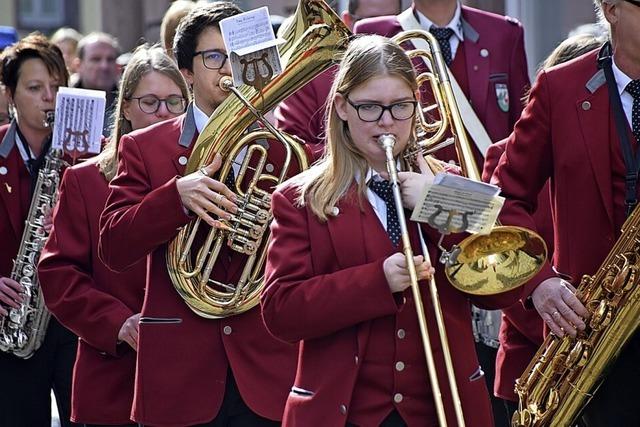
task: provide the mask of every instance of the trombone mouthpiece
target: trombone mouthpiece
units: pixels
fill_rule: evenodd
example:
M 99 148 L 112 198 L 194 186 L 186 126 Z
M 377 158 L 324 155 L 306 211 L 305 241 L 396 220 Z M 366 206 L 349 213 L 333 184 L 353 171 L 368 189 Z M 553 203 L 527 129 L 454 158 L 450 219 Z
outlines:
M 218 85 L 223 91 L 228 92 L 233 85 L 233 79 L 229 76 L 223 76 L 219 81 Z
M 391 134 L 383 134 L 378 137 L 378 143 L 384 148 L 390 147 L 393 148 L 396 142 L 396 138 L 395 135 Z

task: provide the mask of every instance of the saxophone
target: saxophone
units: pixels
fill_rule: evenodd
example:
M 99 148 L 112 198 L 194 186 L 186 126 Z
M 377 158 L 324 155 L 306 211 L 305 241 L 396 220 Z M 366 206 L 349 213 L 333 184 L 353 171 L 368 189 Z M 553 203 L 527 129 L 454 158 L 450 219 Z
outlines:
M 20 283 L 23 288 L 24 302 L 17 308 L 8 308 L 8 315 L 0 319 L 0 350 L 25 359 L 31 357 L 43 342 L 50 317 L 50 314 L 46 308 L 37 275 L 37 265 L 41 251 L 47 239 L 48 235 L 44 228 L 44 219 L 46 210 L 52 208 L 56 202 L 62 166 L 66 163 L 62 160 L 63 150 L 50 149 L 45 158 L 44 166 L 40 169 L 20 245 L 10 277 Z M 54 111 L 48 111 L 45 120 L 45 126 L 52 128 L 54 119 Z
M 620 237 L 597 272 L 592 276 L 584 275 L 576 294 L 590 312 L 591 316 L 585 329 L 574 338 L 567 336 L 560 338 L 552 334 L 548 336 L 516 384 L 516 392 L 519 397 L 519 408 L 512 420 L 512 426 L 568 426 L 573 424 L 604 378 L 607 368 L 613 364 L 624 346 L 633 335 L 640 324 L 640 220 L 640 208 L 636 208 L 623 224 Z

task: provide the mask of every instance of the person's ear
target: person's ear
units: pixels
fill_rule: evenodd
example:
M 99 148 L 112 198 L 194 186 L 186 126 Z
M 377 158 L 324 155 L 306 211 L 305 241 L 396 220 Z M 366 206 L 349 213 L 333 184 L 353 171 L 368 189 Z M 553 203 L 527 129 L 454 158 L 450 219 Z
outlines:
M 193 86 L 194 80 L 194 76 L 192 71 L 186 68 L 181 68 L 180 71 L 185 79 L 187 83 L 190 87 Z
M 130 111 L 132 102 L 130 101 L 132 100 L 124 100 L 123 98 L 122 105 L 122 114 L 126 120 L 131 121 L 130 117 L 131 113 Z
M 348 117 L 347 113 L 347 109 L 349 106 L 347 101 L 345 97 L 340 93 L 336 93 L 334 100 L 334 107 L 337 114 L 341 120 L 346 121 Z

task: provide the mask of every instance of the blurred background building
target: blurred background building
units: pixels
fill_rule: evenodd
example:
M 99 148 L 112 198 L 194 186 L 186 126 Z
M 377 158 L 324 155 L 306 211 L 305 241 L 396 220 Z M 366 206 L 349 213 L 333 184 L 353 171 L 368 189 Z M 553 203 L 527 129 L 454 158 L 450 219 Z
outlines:
M 22 36 L 36 29 L 50 35 L 58 28 L 64 26 L 74 27 L 84 34 L 93 31 L 103 31 L 116 35 L 125 51 L 135 47 L 141 40 L 158 41 L 161 18 L 172 0 L 1 0 L 0 5 L 0 25 L 14 26 Z M 539 62 L 562 40 L 566 37 L 569 31 L 579 25 L 595 21 L 594 7 L 591 0 L 464 0 L 464 3 L 482 9 L 512 16 L 523 22 L 525 28 L 526 44 L 530 70 L 532 74 Z M 269 6 L 270 13 L 285 16 L 294 12 L 297 0 L 236 0 L 237 5 L 246 10 L 262 6 Z M 338 10 L 344 10 L 349 0 L 328 0 L 329 4 Z M 408 6 L 412 1 L 403 0 L 404 6 Z

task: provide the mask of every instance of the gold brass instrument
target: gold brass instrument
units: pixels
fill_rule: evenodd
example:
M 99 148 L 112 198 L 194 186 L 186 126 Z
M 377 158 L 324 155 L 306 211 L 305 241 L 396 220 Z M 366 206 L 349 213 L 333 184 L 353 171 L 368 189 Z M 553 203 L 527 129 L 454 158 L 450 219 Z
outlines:
M 579 331 L 576 338 L 567 336 L 560 338 L 552 334 L 548 335 L 521 377 L 516 382 L 516 392 L 519 397 L 519 409 L 513 416 L 512 425 L 525 427 L 540 426 L 569 426 L 574 424 L 581 411 L 587 404 L 604 378 L 606 370 L 616 359 L 625 345 L 640 325 L 640 225 L 640 210 L 636 208 L 622 226 L 621 235 L 600 267 L 593 276 L 584 275 L 575 294 L 591 314 L 584 331 Z
M 538 272 L 546 258 L 546 246 L 542 238 L 535 233 L 520 227 L 495 227 L 490 235 L 473 235 L 448 252 L 441 247 L 446 274 L 453 286 L 465 293 L 488 295 L 507 292 L 523 284 Z M 405 149 L 403 154 L 405 162 L 410 168 L 418 155 L 423 156 L 453 142 L 459 157 L 463 174 L 474 180 L 480 181 L 480 174 L 474 159 L 471 145 L 467 137 L 452 89 L 447 68 L 436 39 L 429 32 L 417 30 L 401 33 L 392 39 L 398 44 L 417 39 L 424 40 L 428 49 L 416 49 L 406 52 L 410 58 L 422 58 L 427 65 L 427 70 L 417 77 L 419 87 L 429 84 L 435 100 L 434 105 L 424 105 L 418 110 L 416 140 Z M 434 362 L 416 273 L 397 179 L 396 163 L 392 153 L 396 138 L 391 135 L 383 135 L 378 140 L 385 150 L 390 178 L 402 233 L 403 251 L 407 260 L 425 355 L 440 426 L 448 426 Z M 457 426 L 465 426 L 464 415 L 458 390 L 441 307 L 434 277 L 429 280 L 429 287 L 455 412 Z M 435 173 L 439 171 L 439 165 L 426 159 Z M 443 141 L 447 130 L 451 131 L 454 137 Z M 428 257 L 428 250 L 424 246 L 421 251 Z M 435 117 L 436 110 L 439 117 Z
M 413 254 L 402 202 L 402 198 L 398 182 L 396 163 L 393 150 L 396 140 L 395 136 L 388 134 L 379 136 L 378 141 L 384 149 L 386 157 L 386 164 L 393 190 L 394 200 L 400 226 L 403 250 L 407 263 L 410 276 L 412 293 L 416 308 L 423 347 L 427 364 L 430 383 L 440 426 L 448 426 L 445 411 L 434 359 L 427 327 L 426 318 L 416 271 L 413 261 Z M 432 302 L 437 321 L 447 373 L 448 381 L 451 388 L 457 423 L 459 427 L 465 427 L 464 418 L 456 381 L 441 308 L 434 278 L 428 279 Z M 428 251 L 423 247 L 424 256 L 428 258 Z
M 448 251 L 442 248 L 446 275 L 453 286 L 465 293 L 480 295 L 492 295 L 509 291 L 520 286 L 535 275 L 542 267 L 547 255 L 546 244 L 538 234 L 524 228 L 512 226 L 497 226 L 487 235 L 472 235 Z M 473 180 L 481 181 L 481 176 L 473 156 L 472 146 L 467 136 L 453 92 L 446 63 L 442 57 L 439 45 L 435 37 L 426 31 L 416 30 L 399 33 L 393 40 L 400 45 L 415 39 L 425 41 L 429 49 L 416 49 L 406 52 L 412 58 L 420 57 L 427 65 L 427 71 L 418 75 L 418 85 L 429 84 L 435 100 L 434 105 L 423 105 L 418 114 L 417 142 L 405 151 L 405 156 L 411 165 L 416 156 L 435 151 L 449 142 L 442 142 L 447 130 L 451 130 L 463 175 Z M 439 117 L 432 113 L 437 112 Z
M 169 274 L 176 290 L 195 313 L 207 318 L 221 318 L 245 312 L 257 304 L 263 285 L 263 271 L 266 258 L 266 246 L 270 219 L 270 193 L 265 187 L 273 188 L 284 180 L 307 167 L 307 156 L 301 144 L 294 138 L 276 130 L 265 121 L 260 112 L 269 110 L 331 65 L 336 55 L 345 49 L 350 32 L 328 5 L 323 0 L 300 0 L 293 19 L 284 31 L 285 42 L 280 49 L 283 72 L 276 77 L 256 78 L 256 87 L 245 85 L 235 89 L 230 79 L 221 79 L 221 87 L 234 92 L 216 110 L 198 139 L 186 167 L 186 175 L 211 163 L 217 152 L 225 159 L 217 179 L 224 183 L 241 151 L 247 150 L 231 190 L 238 196 L 238 213 L 230 220 L 221 220 L 225 229 L 200 230 L 206 225 L 198 219 L 185 226 L 170 243 L 167 250 L 167 263 Z M 233 285 L 214 280 L 210 276 L 225 243 L 233 251 L 246 255 L 239 281 Z M 267 151 L 261 138 L 275 138 L 271 144 L 281 144 L 286 157 L 280 171 L 272 171 L 273 165 L 267 165 Z M 256 117 L 270 130 L 241 136 Z M 199 249 L 195 248 L 198 238 L 206 234 L 204 243 Z

